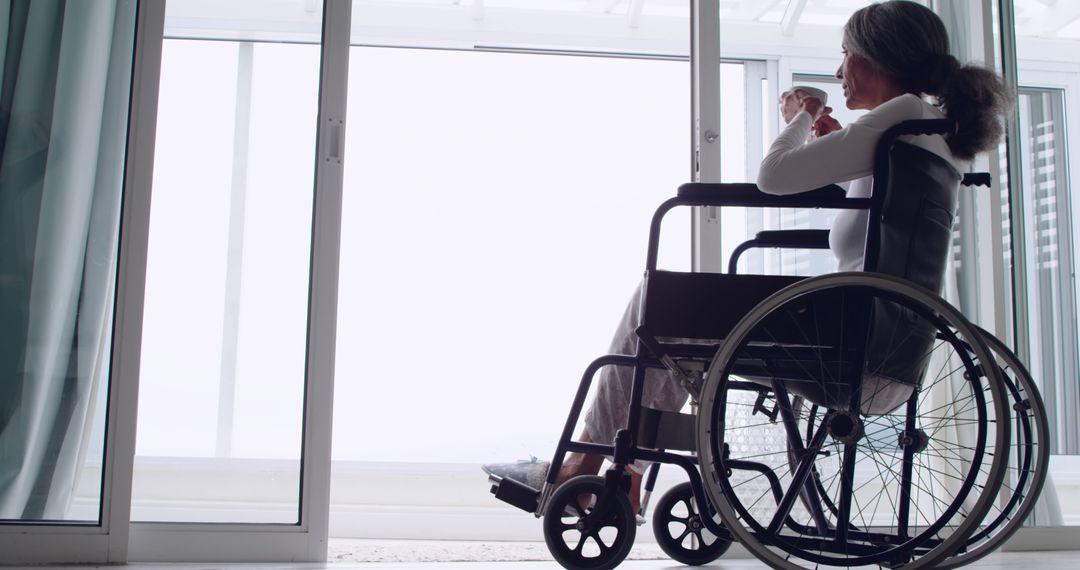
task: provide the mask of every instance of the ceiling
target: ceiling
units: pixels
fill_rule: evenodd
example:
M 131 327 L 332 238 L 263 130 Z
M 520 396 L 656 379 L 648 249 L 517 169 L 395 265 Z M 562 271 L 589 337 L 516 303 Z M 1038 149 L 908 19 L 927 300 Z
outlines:
M 447 47 L 506 46 L 685 55 L 689 42 L 689 0 L 353 0 L 353 44 Z M 318 42 L 322 0 L 168 0 L 166 34 L 172 37 Z M 853 11 L 869 3 L 865 0 L 718 0 L 722 27 L 746 29 L 754 38 L 778 36 L 776 42 L 831 45 L 836 39 L 836 31 Z M 1015 15 L 1020 37 L 1073 43 L 1080 38 L 1080 0 L 1015 0 Z M 737 42 L 741 32 L 730 36 Z

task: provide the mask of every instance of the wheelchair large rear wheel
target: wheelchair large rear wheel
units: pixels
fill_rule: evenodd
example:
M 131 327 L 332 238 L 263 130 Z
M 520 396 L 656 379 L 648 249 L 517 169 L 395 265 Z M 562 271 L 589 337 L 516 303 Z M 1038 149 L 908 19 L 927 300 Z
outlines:
M 968 540 L 964 550 L 940 563 L 937 567 L 944 570 L 969 564 L 994 551 L 1016 532 L 1033 508 L 1043 487 L 1048 469 L 1049 453 L 1049 431 L 1045 407 L 1037 387 L 1027 370 L 1012 351 L 994 336 L 980 329 L 983 339 L 992 352 L 1009 398 L 1011 438 L 1006 472 L 999 491 L 983 521 Z
M 1003 478 L 1009 438 L 1005 392 L 997 368 L 977 365 L 992 358 L 977 329 L 936 295 L 898 279 L 870 273 L 842 273 L 804 280 L 780 291 L 749 311 L 732 331 L 711 364 L 702 393 L 697 435 L 705 487 L 724 524 L 751 553 L 774 568 L 835 566 L 930 567 L 964 547 L 989 507 Z M 897 384 L 861 380 L 903 377 L 919 387 L 879 397 L 866 386 L 895 390 Z M 794 395 L 806 402 L 797 411 L 791 403 Z M 853 383 L 867 393 L 850 393 Z

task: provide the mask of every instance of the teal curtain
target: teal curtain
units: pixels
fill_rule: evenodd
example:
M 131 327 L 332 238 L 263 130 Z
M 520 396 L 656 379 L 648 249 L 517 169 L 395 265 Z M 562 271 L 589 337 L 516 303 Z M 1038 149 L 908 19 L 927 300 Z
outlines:
M 92 438 L 97 398 L 108 377 L 120 206 L 135 22 L 135 0 L 0 0 L 0 289 L 0 521 L 69 520 L 72 493 L 88 454 L 102 449 L 101 435 Z

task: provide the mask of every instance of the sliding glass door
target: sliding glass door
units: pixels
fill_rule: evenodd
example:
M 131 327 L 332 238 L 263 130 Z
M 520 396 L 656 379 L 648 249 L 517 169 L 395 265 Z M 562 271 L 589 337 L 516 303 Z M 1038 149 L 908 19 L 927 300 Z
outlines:
M 4 248 L 0 254 L 0 305 L 4 338 L 0 378 L 0 562 L 109 562 L 164 560 L 325 560 L 341 176 L 351 3 L 345 0 L 211 3 L 187 0 L 40 1 L 6 4 L 3 81 L 0 85 L 0 199 Z
M 122 562 L 128 560 L 325 560 L 341 174 L 350 5 L 347 1 L 232 2 L 215 4 L 178 0 L 89 0 L 82 2 L 11 2 L 8 11 L 0 114 L 4 136 L 0 148 L 0 199 L 4 248 L 0 252 L 0 303 L 4 340 L 0 367 L 0 562 Z
M 299 492 L 315 141 L 318 106 L 321 7 L 309 13 L 296 6 L 306 28 L 289 36 L 257 41 L 249 28 L 268 29 L 275 23 L 261 12 L 235 13 L 236 6 L 224 2 L 196 12 L 183 2 L 172 2 L 166 14 L 143 339 L 139 420 L 133 489 L 132 521 L 296 524 L 299 520 Z
M 489 493 L 481 463 L 550 457 L 571 396 L 585 364 L 606 350 L 613 329 L 643 270 L 647 227 L 653 209 L 690 177 L 686 142 L 689 132 L 688 14 L 684 3 L 647 3 L 636 23 L 625 7 L 535 1 L 486 6 L 358 2 L 350 61 L 348 163 L 345 173 L 336 392 L 332 537 L 538 540 L 533 518 L 501 508 Z M 665 259 L 670 266 L 688 267 L 688 216 L 672 215 Z M 420 24 L 440 20 L 442 29 Z
M 133 434 L 122 429 L 132 410 L 124 407 L 124 390 L 130 390 L 133 352 L 125 348 L 132 337 L 123 327 L 141 276 L 126 264 L 140 256 L 139 228 L 130 223 L 146 198 L 145 179 L 131 167 L 138 143 L 144 142 L 146 133 L 137 129 L 142 109 L 130 105 L 134 93 L 152 92 L 152 48 L 136 57 L 136 45 L 155 35 L 154 10 L 137 11 L 136 0 L 70 2 L 64 1 L 8 2 L 0 29 L 0 43 L 5 49 L 0 75 L 0 334 L 0 526 L 0 563 L 122 559 L 126 530 L 127 474 L 131 469 L 123 450 L 129 449 Z
M 166 11 L 143 328 L 138 434 L 133 475 L 130 560 L 322 560 L 325 556 L 333 324 L 336 300 L 337 224 L 342 149 L 344 74 L 349 17 L 349 2 L 204 2 L 169 0 Z

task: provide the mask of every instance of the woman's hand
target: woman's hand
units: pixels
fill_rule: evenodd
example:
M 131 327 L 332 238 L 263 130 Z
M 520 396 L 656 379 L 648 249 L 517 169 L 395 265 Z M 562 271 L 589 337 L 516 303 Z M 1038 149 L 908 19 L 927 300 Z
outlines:
M 818 138 L 835 131 L 839 130 L 843 127 L 835 118 L 831 116 L 832 108 L 825 105 L 819 98 L 810 96 L 804 91 L 800 90 L 795 90 L 793 94 L 798 103 L 797 111 L 805 111 L 811 116 L 813 123 L 811 129 L 812 137 Z
M 832 108 L 825 107 L 822 114 L 813 124 L 811 128 L 813 138 L 818 138 L 843 128 L 842 126 L 831 114 Z

